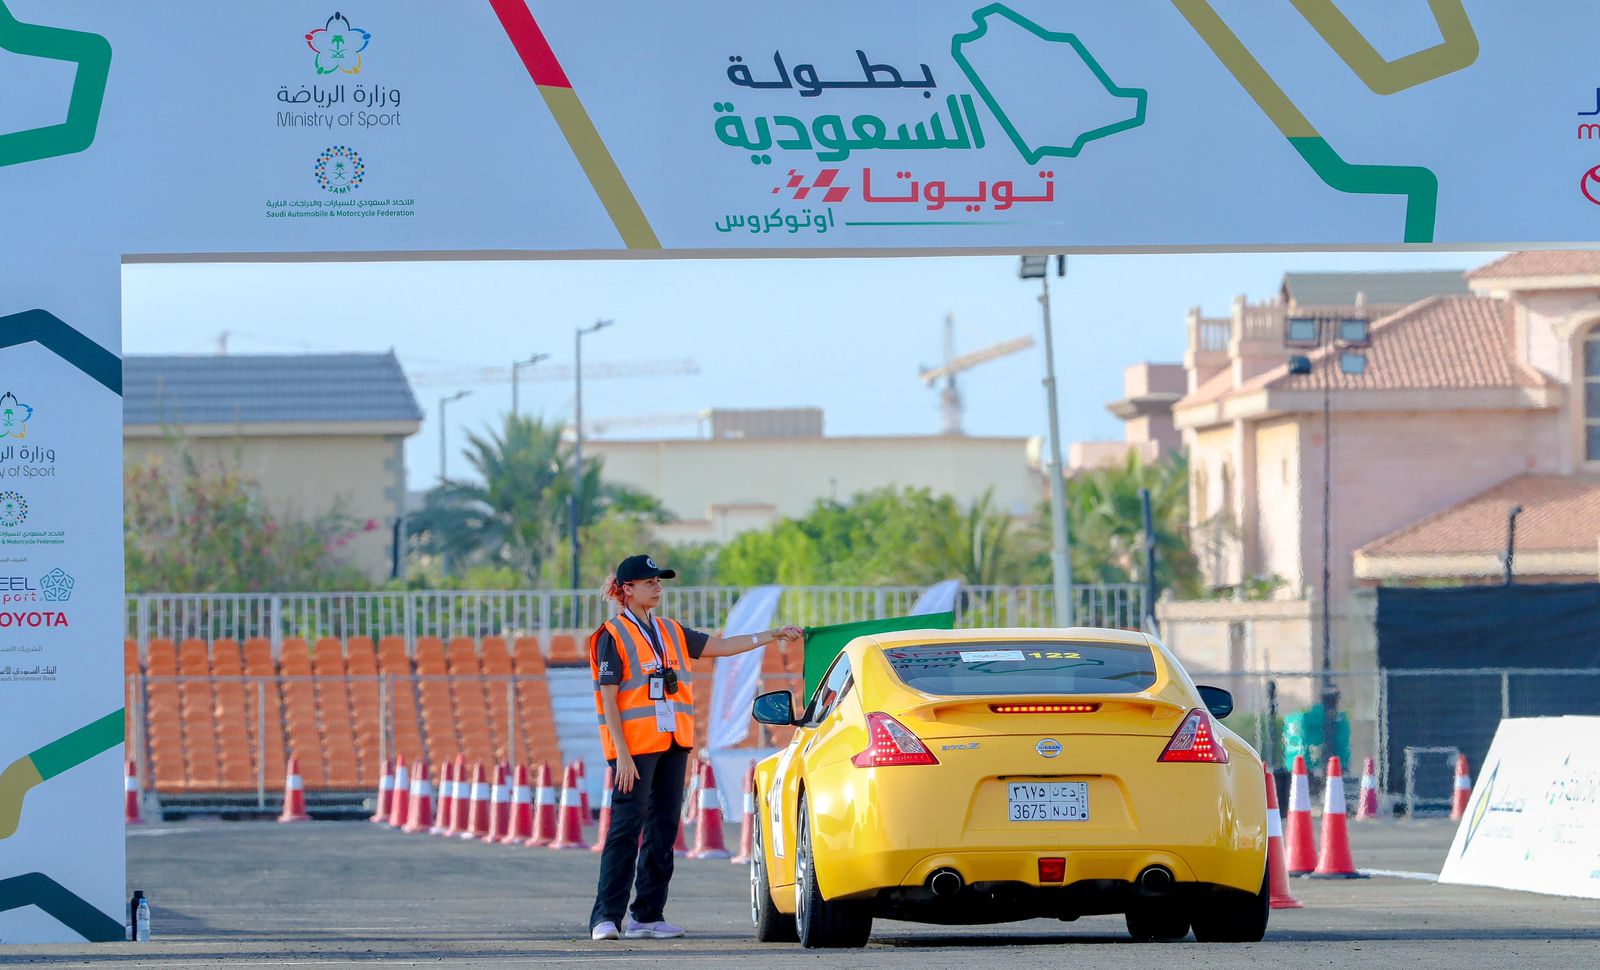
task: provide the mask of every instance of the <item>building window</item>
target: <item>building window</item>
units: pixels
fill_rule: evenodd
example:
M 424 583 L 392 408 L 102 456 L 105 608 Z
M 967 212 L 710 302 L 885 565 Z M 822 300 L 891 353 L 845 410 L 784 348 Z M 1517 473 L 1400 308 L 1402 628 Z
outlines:
M 1584 410 L 1584 449 L 1586 461 L 1600 461 L 1600 326 L 1588 332 L 1583 344 Z
M 1316 346 L 1319 341 L 1319 331 L 1318 322 L 1315 318 L 1305 317 L 1292 317 L 1287 319 L 1287 328 L 1286 341 L 1290 346 Z

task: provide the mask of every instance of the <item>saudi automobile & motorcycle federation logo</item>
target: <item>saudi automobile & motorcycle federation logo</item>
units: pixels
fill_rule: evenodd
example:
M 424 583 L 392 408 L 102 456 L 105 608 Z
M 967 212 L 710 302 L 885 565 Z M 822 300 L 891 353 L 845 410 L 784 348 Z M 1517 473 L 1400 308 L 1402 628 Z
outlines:
M 0 527 L 13 528 L 23 523 L 28 518 L 29 506 L 24 496 L 15 491 L 0 491 Z
M 318 157 L 314 167 L 314 176 L 321 189 L 333 194 L 346 194 L 359 187 L 364 179 L 365 167 L 362 158 L 354 149 L 347 146 L 337 145 L 324 150 Z

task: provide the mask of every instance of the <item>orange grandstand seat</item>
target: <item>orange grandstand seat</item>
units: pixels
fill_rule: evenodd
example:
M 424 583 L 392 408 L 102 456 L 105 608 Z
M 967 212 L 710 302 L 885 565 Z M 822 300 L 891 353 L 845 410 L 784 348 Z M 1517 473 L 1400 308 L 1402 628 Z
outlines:
M 456 724 L 463 750 L 471 759 L 482 758 L 487 760 L 493 749 L 491 741 L 496 735 L 489 716 L 488 699 L 475 644 L 470 638 L 456 637 L 450 642 L 447 657 L 450 679 L 449 683 L 455 712 Z
M 256 774 L 258 720 L 257 689 L 243 680 L 243 658 L 238 642 L 228 637 L 213 642 L 211 646 L 211 666 L 214 679 L 215 719 L 221 764 L 221 786 L 225 789 L 251 788 L 255 786 Z
M 552 665 L 571 666 L 588 663 L 588 658 L 584 649 L 580 645 L 577 638 L 569 633 L 557 633 L 551 637 L 549 663 Z
M 142 673 L 137 641 L 132 639 L 126 639 L 124 645 L 124 676 L 134 675 Z
M 384 701 L 390 708 L 389 718 L 393 731 L 394 750 L 387 753 L 391 758 L 397 753 L 405 753 L 409 759 L 424 750 L 417 695 L 417 682 L 403 637 L 388 636 L 381 639 L 378 646 L 378 662 L 380 674 L 384 674 L 387 693 Z
M 149 642 L 146 664 L 148 674 L 163 676 L 172 676 L 177 674 L 176 648 L 171 640 L 164 638 L 154 638 Z
M 350 638 L 346 645 L 347 655 L 346 660 L 352 724 L 360 769 L 358 784 L 363 787 L 376 787 L 381 774 L 380 751 L 381 724 L 377 660 L 373 644 L 369 637 L 356 636 Z
M 532 764 L 548 761 L 555 767 L 560 767 L 561 757 L 548 685 L 546 663 L 535 637 L 523 637 L 517 639 L 513 662 L 516 686 L 518 754 Z
M 360 777 L 360 770 L 351 718 L 352 704 L 349 688 L 345 678 L 346 669 L 341 642 L 335 638 L 323 638 L 317 641 L 313 657 L 314 687 L 326 771 L 325 783 L 333 788 L 354 788 Z

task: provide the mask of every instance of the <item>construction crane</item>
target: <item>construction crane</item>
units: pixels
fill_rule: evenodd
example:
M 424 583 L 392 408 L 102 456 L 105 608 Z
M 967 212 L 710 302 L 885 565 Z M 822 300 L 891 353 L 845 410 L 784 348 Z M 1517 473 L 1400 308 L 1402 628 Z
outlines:
M 603 363 L 585 366 L 583 376 L 585 380 L 635 378 L 665 376 L 694 376 L 700 373 L 699 364 L 689 359 L 680 360 Z M 412 376 L 412 383 L 417 386 L 455 386 L 509 383 L 512 379 L 510 367 L 492 367 L 418 372 Z M 530 368 L 519 380 L 548 383 L 572 381 L 574 376 L 572 365 Z
M 984 363 L 1014 354 L 1030 348 L 1035 344 L 1031 336 L 1021 337 L 999 343 L 979 350 L 957 355 L 954 346 L 954 316 L 946 314 L 944 325 L 944 362 L 942 366 L 922 369 L 919 376 L 925 385 L 931 387 L 942 380 L 940 400 L 943 423 L 942 433 L 946 435 L 963 435 L 964 405 L 956 379 L 958 374 Z

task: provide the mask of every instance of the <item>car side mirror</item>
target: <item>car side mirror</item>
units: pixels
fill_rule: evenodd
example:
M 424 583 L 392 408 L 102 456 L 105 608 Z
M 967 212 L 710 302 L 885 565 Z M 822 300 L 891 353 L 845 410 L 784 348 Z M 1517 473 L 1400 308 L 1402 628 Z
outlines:
M 1197 685 L 1197 690 L 1203 702 L 1211 714 L 1220 720 L 1229 716 L 1234 709 L 1234 700 L 1232 694 L 1227 690 L 1212 686 Z
M 752 704 L 752 715 L 757 722 L 779 726 L 791 726 L 795 724 L 792 694 L 790 690 L 778 690 L 757 695 Z

